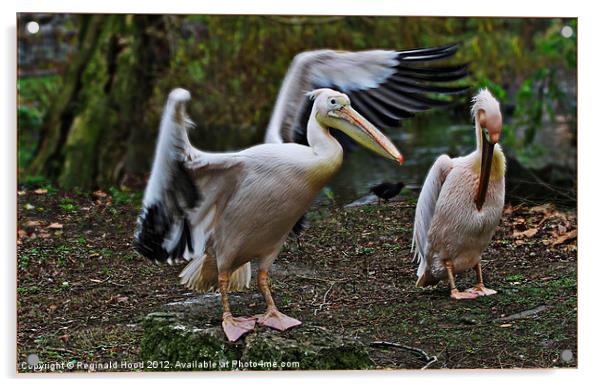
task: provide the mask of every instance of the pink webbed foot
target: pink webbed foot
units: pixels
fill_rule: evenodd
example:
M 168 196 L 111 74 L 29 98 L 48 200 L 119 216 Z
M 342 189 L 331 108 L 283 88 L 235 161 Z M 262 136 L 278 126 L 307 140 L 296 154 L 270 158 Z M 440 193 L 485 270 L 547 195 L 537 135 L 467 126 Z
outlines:
M 486 288 L 485 286 L 481 284 L 474 285 L 476 286 L 465 291 L 474 294 L 478 296 L 488 296 L 492 295 L 497 294 L 497 291 L 490 289 Z
M 451 298 L 456 300 L 473 299 L 477 298 L 478 296 L 477 294 L 466 291 L 465 292 L 461 292 L 457 289 L 453 289 L 450 296 Z
M 227 337 L 230 342 L 235 342 L 242 336 L 250 331 L 254 330 L 255 326 L 256 319 L 252 317 L 233 317 L 229 314 L 223 317 L 222 327 Z
M 291 328 L 302 324 L 302 322 L 296 319 L 290 317 L 280 312 L 276 309 L 269 309 L 262 315 L 257 316 L 257 320 L 259 324 L 273 328 L 280 331 L 284 331 Z

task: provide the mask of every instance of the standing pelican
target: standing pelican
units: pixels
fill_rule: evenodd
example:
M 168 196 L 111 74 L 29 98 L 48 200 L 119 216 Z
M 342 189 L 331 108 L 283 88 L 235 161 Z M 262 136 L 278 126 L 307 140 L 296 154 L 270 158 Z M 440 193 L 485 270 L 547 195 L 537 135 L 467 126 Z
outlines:
M 280 330 L 284 330 L 302 323 L 279 312 L 272 298 L 268 283 L 268 272 L 296 221 L 307 209 L 316 195 L 340 167 L 343 155 L 342 147 L 330 134 L 329 128 L 337 128 L 367 148 L 383 156 L 402 163 L 403 157 L 390 140 L 351 107 L 349 98 L 345 94 L 329 89 L 316 89 L 308 94 L 313 103 L 307 126 L 308 146 L 297 144 L 262 144 L 235 153 L 210 153 L 195 149 L 189 142 L 187 130 L 191 123 L 185 112 L 185 104 L 191 97 L 185 89 L 175 89 L 169 96 L 162 120 L 154 164 L 143 201 L 143 210 L 139 218 L 134 245 L 140 253 L 155 260 L 170 262 L 175 259 L 183 258 L 190 261 L 180 274 L 182 284 L 199 291 L 220 290 L 223 307 L 223 328 L 230 341 L 236 341 L 240 336 L 254 328 L 256 318 L 231 316 L 227 290 L 248 287 L 250 280 L 250 260 L 256 260 L 258 264 L 257 284 L 267 303 L 267 311 L 256 319 L 259 323 Z
M 497 293 L 484 286 L 480 262 L 482 253 L 489 243 L 500 220 L 503 208 L 505 187 L 505 158 L 501 148 L 498 144 L 502 127 L 502 118 L 498 102 L 487 89 L 483 89 L 473 99 L 472 113 L 475 124 L 477 149 L 469 155 L 452 159 L 446 155 L 441 155 L 430 169 L 418 200 L 414 224 L 413 245 L 416 249 L 414 257 L 419 262 L 417 287 L 437 284 L 441 279 L 448 278 L 453 299 L 469 299 Z M 474 268 L 478 280 L 474 287 L 462 292 L 457 289 L 455 283 L 455 274 Z
M 446 84 L 461 79 L 468 75 L 467 64 L 434 66 L 430 63 L 450 58 L 458 51 L 458 43 L 439 47 L 410 49 L 401 51 L 385 50 L 371 50 L 352 52 L 323 49 L 303 52 L 296 55 L 288 69 L 279 92 L 265 135 L 265 143 L 286 143 L 291 142 L 308 145 L 308 121 L 314 104 L 307 91 L 327 87 L 347 94 L 353 102 L 354 108 L 371 122 L 381 129 L 399 127 L 402 120 L 413 117 L 414 113 L 448 105 L 449 101 L 433 98 L 434 94 L 438 96 L 462 93 L 468 89 L 464 87 L 450 86 Z M 334 130 L 333 135 L 347 149 L 353 146 L 353 142 L 343 133 Z M 294 233 L 299 234 L 304 227 L 304 215 L 295 224 Z

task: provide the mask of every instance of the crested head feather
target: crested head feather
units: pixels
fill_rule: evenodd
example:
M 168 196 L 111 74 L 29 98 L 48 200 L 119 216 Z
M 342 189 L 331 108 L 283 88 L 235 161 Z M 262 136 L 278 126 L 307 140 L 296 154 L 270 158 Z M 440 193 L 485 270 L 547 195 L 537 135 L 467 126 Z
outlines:
M 487 88 L 479 90 L 479 93 L 472 98 L 472 102 L 471 113 L 474 120 L 479 110 L 483 110 L 489 113 L 500 113 L 500 107 L 499 103 L 496 99 L 490 92 Z
M 326 88 L 318 88 L 320 89 L 315 89 L 311 91 L 306 92 L 305 95 L 310 98 L 311 101 L 315 100 L 322 92 L 327 91 L 332 91 L 332 89 Z

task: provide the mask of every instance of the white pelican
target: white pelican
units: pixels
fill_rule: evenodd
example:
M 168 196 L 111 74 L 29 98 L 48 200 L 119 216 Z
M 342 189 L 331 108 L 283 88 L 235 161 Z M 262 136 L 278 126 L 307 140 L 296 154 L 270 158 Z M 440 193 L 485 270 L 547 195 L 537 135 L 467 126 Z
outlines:
M 236 341 L 240 336 L 254 328 L 256 318 L 234 318 L 231 313 L 227 294 L 227 290 L 248 287 L 251 275 L 249 262 L 254 259 L 258 264 L 257 282 L 267 304 L 267 311 L 256 319 L 259 323 L 280 330 L 284 330 L 302 323 L 279 312 L 274 303 L 268 285 L 268 272 L 295 222 L 308 208 L 316 195 L 340 167 L 343 156 L 342 146 L 330 134 L 329 128 L 337 128 L 367 148 L 383 156 L 402 163 L 403 157 L 390 140 L 351 107 L 349 98 L 345 94 L 329 89 L 317 89 L 308 94 L 313 103 L 307 126 L 308 146 L 297 144 L 262 144 L 234 153 L 209 153 L 195 149 L 189 142 L 187 129 L 191 124 L 185 112 L 185 104 L 191 96 L 186 90 L 176 89 L 170 93 L 162 119 L 154 163 L 143 201 L 143 210 L 139 218 L 135 238 L 135 247 L 143 255 L 158 261 L 169 261 L 181 258 L 191 261 L 180 274 L 181 282 L 191 289 L 202 291 L 217 289 L 221 292 L 223 308 L 223 328 L 229 340 Z
M 441 155 L 430 169 L 419 197 L 416 210 L 412 248 L 416 248 L 414 257 L 419 262 L 417 287 L 437 284 L 442 279 L 448 278 L 453 299 L 466 299 L 475 298 L 479 295 L 491 295 L 497 292 L 484 286 L 481 269 L 481 255 L 490 241 L 502 215 L 505 189 L 505 157 L 498 143 L 502 127 L 502 117 L 498 102 L 487 89 L 483 89 L 473 99 L 472 113 L 475 123 L 477 149 L 469 155 L 452 159 L 446 155 Z M 478 280 L 474 287 L 462 292 L 456 288 L 454 275 L 474 268 Z
M 467 87 L 458 87 L 446 86 L 446 83 L 464 78 L 468 74 L 467 65 L 424 66 L 428 63 L 446 59 L 456 54 L 458 43 L 432 48 L 420 48 L 401 51 L 385 50 L 371 50 L 355 52 L 324 50 L 307 51 L 296 55 L 288 69 L 279 92 L 265 136 L 265 143 L 285 143 L 292 142 L 307 145 L 307 124 L 313 104 L 306 92 L 310 90 L 327 87 L 347 94 L 353 102 L 354 108 L 363 116 L 380 128 L 399 127 L 401 120 L 411 117 L 417 112 L 448 105 L 448 101 L 431 98 L 433 94 L 444 95 L 460 93 L 466 91 Z M 334 130 L 333 134 L 345 148 L 353 146 L 353 142 L 344 134 Z M 305 227 L 303 215 L 295 225 L 293 230 L 296 235 Z

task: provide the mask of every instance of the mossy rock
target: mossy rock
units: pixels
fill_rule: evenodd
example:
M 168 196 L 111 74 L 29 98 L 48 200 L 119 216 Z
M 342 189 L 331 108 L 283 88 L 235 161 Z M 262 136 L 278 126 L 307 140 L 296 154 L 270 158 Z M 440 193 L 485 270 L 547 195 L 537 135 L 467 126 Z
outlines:
M 180 371 L 203 370 L 320 370 L 343 369 L 370 369 L 375 365 L 369 356 L 367 348 L 363 343 L 355 339 L 335 334 L 321 327 L 304 325 L 286 332 L 280 332 L 257 325 L 256 330 L 234 343 L 230 343 L 223 333 L 218 315 L 221 310 L 215 306 L 216 298 L 211 296 L 206 296 L 180 303 L 167 305 L 164 311 L 149 314 L 144 321 L 144 334 L 141 344 L 141 355 L 148 370 L 169 370 Z

